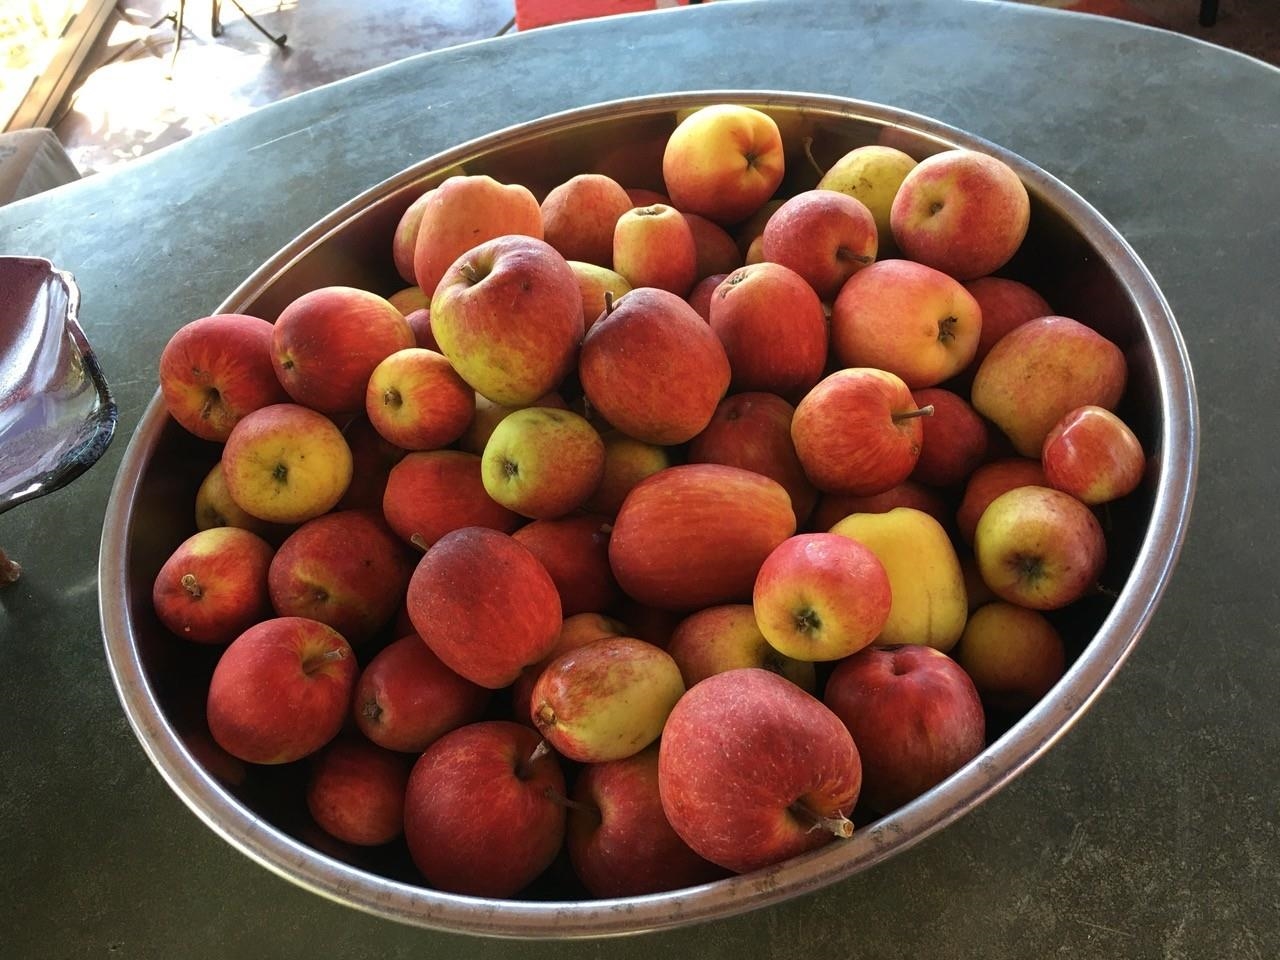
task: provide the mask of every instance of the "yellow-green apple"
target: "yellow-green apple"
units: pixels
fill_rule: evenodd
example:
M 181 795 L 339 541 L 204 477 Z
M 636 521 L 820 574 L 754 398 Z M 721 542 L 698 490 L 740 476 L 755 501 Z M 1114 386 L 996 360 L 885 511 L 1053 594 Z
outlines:
M 1049 486 L 1040 460 L 1012 457 L 992 461 L 978 467 L 968 479 L 959 505 L 956 511 L 956 528 L 963 542 L 972 545 L 977 524 L 986 509 L 994 499 L 1009 490 L 1023 486 Z
M 845 724 L 859 748 L 863 775 L 861 798 L 867 808 L 881 816 L 903 806 L 948 778 L 977 756 L 985 747 L 986 725 L 982 702 L 970 676 L 948 655 L 930 647 L 905 645 L 864 649 L 836 665 L 824 688 L 824 702 Z
M 434 297 L 437 287 L 452 265 L 468 251 L 485 242 L 504 235 L 524 235 L 542 240 L 544 232 L 540 205 L 532 193 L 524 186 L 517 184 L 503 184 L 486 175 L 459 175 L 448 178 L 432 191 L 423 208 L 414 248 L 413 271 L 416 284 Z
M 583 506 L 586 511 L 611 518 L 615 516 L 630 490 L 642 480 L 672 465 L 671 453 L 666 447 L 637 440 L 616 430 L 608 430 L 601 436 L 605 446 L 605 463 L 602 478 L 596 490 Z
M 906 507 L 900 507 L 881 514 L 852 514 L 833 526 L 830 533 L 853 539 L 870 549 L 881 562 L 889 580 L 891 595 L 889 614 L 875 642 L 879 645 L 913 644 L 929 646 L 947 653 L 961 637 L 968 614 L 963 572 L 955 549 L 946 531 L 938 521 L 924 512 Z
M 975 409 L 997 425 L 1012 442 L 1019 455 L 1039 459 L 1047 433 L 1069 412 L 1081 406 L 1094 405 L 1113 411 L 1123 394 L 1127 376 L 1126 358 L 1118 346 L 1093 329 L 1073 319 L 1060 316 L 1047 316 L 1029 320 L 1008 333 L 993 347 L 976 372 L 970 398 Z
M 890 259 L 877 262 L 856 273 L 841 289 L 833 305 L 831 320 L 831 351 L 841 365 L 875 367 L 897 374 L 913 389 L 938 385 L 963 370 L 973 360 L 983 319 L 976 301 L 959 282 L 931 267 L 910 261 Z
M 544 239 L 568 261 L 581 261 L 607 268 L 612 264 L 614 229 L 619 218 L 634 206 L 623 187 L 614 179 L 598 173 L 588 173 L 575 176 L 553 188 L 541 202 Z
M 478 392 L 494 402 L 506 405 L 526 405 L 554 389 L 573 368 L 583 331 L 582 297 L 576 276 L 563 257 L 542 240 L 524 236 L 502 236 L 469 249 L 447 268 L 435 291 L 431 307 L 431 329 L 442 351 L 460 375 Z
M 525 406 L 548 407 L 559 409 L 568 409 L 567 405 L 558 392 L 552 391 L 543 395 L 530 404 L 522 404 L 518 406 L 508 406 L 495 403 L 477 392 L 474 397 L 475 410 L 469 425 L 460 438 L 458 444 L 458 449 L 481 456 L 494 428 L 510 413 Z
M 607 519 L 597 515 L 583 514 L 551 519 L 536 520 L 514 532 L 511 536 L 533 553 L 548 571 L 559 592 L 563 616 L 570 617 L 576 614 L 609 609 L 619 596 L 619 589 L 609 564 L 608 549 L 611 528 Z
M 390 527 L 404 540 L 425 551 L 447 533 L 464 527 L 481 526 L 504 532 L 514 531 L 522 522 L 519 515 L 494 501 L 484 489 L 480 456 L 462 451 L 442 450 L 410 453 L 390 471 L 383 500 L 383 513 Z
M 585 333 L 608 309 L 609 299 L 616 300 L 632 289 L 632 285 L 623 276 L 612 269 L 585 262 L 571 260 L 567 263 L 573 271 L 578 281 L 583 303 L 583 328 Z
M 329 626 L 306 618 L 286 617 L 264 620 L 250 627 L 227 646 L 216 664 L 209 685 L 206 703 L 207 726 L 216 743 L 232 755 L 248 763 L 273 764 L 291 763 L 317 751 L 338 734 L 348 713 L 358 669 L 354 655 L 346 640 Z
M 1145 471 L 1145 456 L 1140 442 L 1129 427 L 1115 414 L 1099 406 L 1087 405 L 1069 412 L 1051 429 L 1044 442 L 1041 459 L 1048 485 L 1072 495 L 1089 505 L 1098 505 L 1127 495 L 1138 487 Z
M 797 194 L 784 202 L 764 227 L 762 253 L 765 260 L 785 266 L 797 272 L 822 300 L 832 301 L 849 277 L 874 262 L 878 251 L 878 239 L 874 219 L 869 209 L 860 201 L 843 193 L 827 190 L 809 190 Z
M 373 510 L 345 510 L 332 512 L 303 523 L 284 540 L 272 559 L 267 580 L 272 604 L 277 616 L 306 617 L 330 625 L 354 646 L 366 643 L 395 616 L 414 567 L 407 547 L 385 523 L 380 512 Z
M 351 451 L 353 464 L 352 480 L 337 507 L 341 509 L 357 509 L 370 508 L 381 510 L 386 483 L 391 470 L 408 452 L 383 438 L 374 428 L 367 416 L 356 416 L 343 427 L 343 435 Z
M 152 597 L 154 610 L 161 623 L 174 634 L 198 643 L 211 644 L 229 643 L 252 625 L 272 616 L 267 584 L 267 575 L 273 554 L 272 547 L 257 534 L 232 526 L 221 526 L 198 532 L 184 540 L 164 562 L 153 584 Z
M 789 399 L 799 399 L 820 380 L 827 360 L 827 324 L 821 301 L 808 283 L 798 274 L 782 264 L 764 262 L 745 266 L 731 273 L 711 295 L 709 324 L 723 345 L 731 368 L 731 387 L 734 392 L 759 391 L 774 393 Z
M 404 834 L 411 858 L 431 887 L 453 893 L 490 898 L 512 898 L 550 866 L 563 846 L 565 828 L 564 777 L 555 754 L 540 747 L 541 737 L 529 727 L 508 721 L 494 720 L 470 724 L 446 734 L 430 746 L 413 766 L 406 792 Z
M 406 319 L 413 313 L 419 310 L 428 309 L 430 305 L 431 295 L 415 285 L 413 285 L 399 290 L 387 297 L 388 302 L 397 308 Z
M 381 748 L 355 733 L 337 738 L 312 758 L 305 794 L 307 808 L 316 824 L 328 834 L 344 842 L 359 846 L 377 846 L 389 843 L 402 834 L 405 794 L 409 772 L 409 762 L 404 756 Z
M 946 487 L 963 483 L 986 458 L 988 446 L 988 426 L 967 401 L 950 390 L 934 387 L 911 391 L 918 407 L 932 406 L 934 414 L 922 420 L 923 442 L 919 457 L 910 479 L 935 487 Z
M 594 612 L 585 612 L 565 616 L 558 639 L 544 659 L 525 668 L 509 689 L 511 704 L 511 716 L 519 722 L 534 726 L 530 707 L 533 688 L 546 666 L 561 654 L 584 646 L 597 640 L 628 636 L 628 629 L 620 620 Z
M 549 573 L 528 549 L 508 535 L 485 527 L 467 527 L 445 535 L 422 557 L 409 583 L 406 600 L 408 613 L 415 630 L 443 663 L 460 675 L 490 690 L 510 685 L 525 667 L 546 657 L 559 635 L 562 621 L 559 595 Z
M 907 173 L 898 189 L 891 208 L 890 221 L 895 244 L 909 259 L 934 267 L 959 280 L 969 280 L 995 272 L 1016 254 L 1027 232 L 1030 215 L 1030 198 L 1018 175 L 1004 161 L 976 151 L 957 149 L 944 151 L 923 160 Z
M 806 476 L 791 439 L 791 424 L 795 409 L 785 400 L 771 393 L 750 392 L 731 395 L 721 402 L 708 426 L 689 442 L 686 460 L 691 463 L 718 463 L 754 471 L 775 480 L 787 490 L 798 526 L 802 528 L 813 509 L 819 495 Z
M 524 516 L 537 519 L 550 519 L 564 516 L 581 506 L 595 490 L 603 475 L 605 452 L 604 444 L 596 430 L 586 419 L 571 411 L 545 407 L 528 407 L 511 412 L 497 425 L 486 444 L 482 460 L 482 478 L 486 492 L 497 502 Z
M 361 671 L 355 687 L 352 718 L 359 731 L 372 742 L 390 750 L 419 754 L 446 732 L 481 719 L 490 701 L 491 692 L 461 677 L 445 666 L 415 632 L 400 637 L 374 655 Z
M 669 716 L 659 747 L 659 788 L 663 809 L 677 834 L 700 856 L 737 873 L 757 870 L 824 845 L 835 836 L 852 837 L 853 825 L 848 818 L 858 799 L 862 776 L 858 750 L 844 725 L 823 703 L 778 674 L 755 667 L 717 673 L 689 689 Z
M 746 220 L 732 229 L 734 238 L 745 263 L 753 262 L 748 256 L 748 252 L 754 243 L 760 241 L 761 247 L 764 228 L 769 219 L 782 205 L 785 201 L 780 198 L 766 202 Z M 758 257 L 754 262 L 760 262 Z
M 927 513 L 945 527 L 953 520 L 951 507 L 938 491 L 908 479 L 884 492 L 867 496 L 859 496 L 840 494 L 822 494 L 808 522 L 809 532 L 826 532 L 839 521 L 853 513 L 884 513 L 897 507 L 910 507 Z
M 767 642 L 758 625 L 752 606 L 748 604 L 726 604 L 704 608 L 679 621 L 665 648 L 679 666 L 686 688 L 714 675 L 732 669 L 759 667 L 780 674 L 810 693 L 816 690 L 816 670 L 812 661 L 792 658 L 781 653 Z
M 321 412 L 334 414 L 363 411 L 368 380 L 375 367 L 391 353 L 417 345 L 414 333 L 399 310 L 383 298 L 370 292 L 346 286 L 331 286 L 308 292 L 287 305 L 272 326 L 272 359 L 278 379 L 295 402 Z
M 749 599 L 760 565 L 773 549 L 796 531 L 788 493 L 778 482 L 748 470 L 716 464 L 690 464 L 668 468 L 640 482 L 628 496 L 615 519 L 608 552 L 615 577 L 626 594 L 643 605 L 677 611 L 691 611 L 716 604 Z
M 658 747 L 652 746 L 631 757 L 587 766 L 575 781 L 572 796 L 575 805 L 568 812 L 566 847 L 574 872 L 590 895 L 600 898 L 639 896 L 698 885 L 724 877 L 725 871 L 698 856 L 677 835 L 663 813 L 658 783 Z
M 892 147 L 876 144 L 870 144 L 853 149 L 836 161 L 826 172 L 817 184 L 818 189 L 837 191 L 861 201 L 873 215 L 881 247 L 892 244 L 890 213 L 893 201 L 904 178 L 917 165 L 917 161 L 907 153 Z
M 392 251 L 393 262 L 399 275 L 406 283 L 417 284 L 414 268 L 414 259 L 417 237 L 424 213 L 434 188 L 423 193 L 408 206 L 402 215 L 393 234 Z
M 239 419 L 256 409 L 289 400 L 276 377 L 271 358 L 271 325 L 265 320 L 245 315 L 225 314 L 196 319 L 179 327 L 163 348 L 159 363 L 159 385 L 166 410 L 182 427 L 202 439 L 224 443 Z
M 1065 648 L 1060 634 L 1043 614 L 1014 604 L 994 601 L 973 611 L 956 652 L 956 660 L 971 678 L 983 701 L 994 709 L 1020 715 L 1037 703 L 1062 677 L 1065 671 Z
M 598 640 L 558 655 L 544 667 L 530 694 L 530 716 L 539 732 L 559 754 L 583 763 L 607 762 L 631 756 L 657 740 L 672 708 L 686 690 L 679 669 L 671 656 L 659 647 L 628 636 Z
M 639 288 L 625 295 L 606 316 L 597 321 L 583 339 L 578 371 L 587 400 L 613 427 L 638 440 L 662 446 L 685 443 L 706 427 L 729 386 L 731 373 L 728 359 L 719 338 L 686 302 L 670 292 L 654 288 Z
M 703 320 L 709 322 L 712 297 L 719 284 L 729 277 L 727 273 L 720 273 L 707 276 L 697 282 L 686 298 L 686 301 L 690 304 Z
M 1038 610 L 1060 609 L 1095 590 L 1106 560 L 1107 550 L 1103 529 L 1089 507 L 1071 495 L 1048 487 L 1024 486 L 1006 492 L 993 500 L 979 519 L 974 538 L 974 551 L 983 579 L 997 596 L 1011 603 Z
M 692 231 L 681 212 L 663 203 L 650 206 L 631 208 L 619 218 L 615 227 L 612 258 L 613 269 L 624 277 L 633 288 L 653 287 L 668 291 L 682 298 L 689 292 L 697 278 L 697 251 Z
M 221 455 L 224 480 L 234 502 L 251 515 L 275 523 L 300 523 L 329 511 L 339 502 L 351 481 L 353 466 L 351 450 L 338 427 L 325 415 L 298 404 L 283 403 L 260 408 L 241 419 L 228 438 Z
M 1032 319 L 1055 314 L 1050 305 L 1038 292 L 1024 283 L 1003 277 L 985 276 L 964 283 L 965 287 L 979 304 L 982 317 L 982 327 L 973 363 L 976 369 L 997 341 L 1014 328 Z
M 743 265 L 743 259 L 734 239 L 723 227 L 697 214 L 685 213 L 684 218 L 690 229 L 695 243 L 696 257 L 695 278 L 700 281 L 711 275 L 729 273 Z
M 197 530 L 206 530 L 218 527 L 237 527 L 256 534 L 272 543 L 278 543 L 287 533 L 289 528 L 269 523 L 250 515 L 236 504 L 227 488 L 220 460 L 208 472 L 198 488 L 195 500 L 195 522 Z
M 894 373 L 872 368 L 847 368 L 828 375 L 797 404 L 790 431 L 797 455 L 810 481 L 822 492 L 867 495 L 884 492 L 906 480 L 917 462 L 923 440 L 922 418 L 933 411 L 917 407 L 906 384 Z
M 429 450 L 444 447 L 459 439 L 470 423 L 475 411 L 475 392 L 457 373 L 446 357 L 436 351 L 415 347 L 393 353 L 378 364 L 369 377 L 365 398 L 365 410 L 369 421 L 378 433 L 391 443 L 405 450 Z
M 744 220 L 770 199 L 781 183 L 785 170 L 784 144 L 776 122 L 767 114 L 745 105 L 717 104 L 699 109 L 682 120 L 669 137 L 663 155 L 663 179 L 674 206 L 684 212 L 697 214 L 722 224 L 732 224 Z
M 838 660 L 851 655 L 876 640 L 887 623 L 891 608 L 890 580 L 884 565 L 870 548 L 853 539 L 833 533 L 797 534 L 778 546 L 762 564 L 753 589 L 753 608 L 757 624 L 771 646 L 788 657 L 814 662 Z

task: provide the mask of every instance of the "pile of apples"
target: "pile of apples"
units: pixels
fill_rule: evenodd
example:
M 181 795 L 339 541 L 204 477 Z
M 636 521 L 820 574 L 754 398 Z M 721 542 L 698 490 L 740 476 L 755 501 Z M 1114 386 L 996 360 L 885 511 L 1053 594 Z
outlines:
M 211 768 L 236 785 L 253 765 L 306 764 L 305 806 L 338 849 L 401 843 L 429 886 L 499 899 L 518 895 L 565 852 L 584 889 L 597 898 L 659 892 L 765 867 L 844 836 L 936 786 L 984 750 L 989 715 L 1018 716 L 1063 676 L 1064 641 L 1046 614 L 1097 594 L 1108 546 L 1095 509 L 1136 489 L 1146 466 L 1140 442 L 1115 413 L 1127 380 L 1123 352 L 1084 322 L 1060 316 L 1026 284 L 995 275 L 1022 246 L 1031 214 L 1027 190 L 1006 163 L 984 153 L 950 149 L 920 161 L 883 144 L 852 149 L 810 190 L 779 198 L 787 156 L 777 122 L 761 110 L 727 103 L 684 113 L 664 144 L 662 196 L 587 172 L 544 193 L 465 173 L 446 179 L 406 210 L 388 254 L 409 286 L 390 297 L 337 286 L 301 295 L 274 320 L 217 314 L 178 329 L 159 359 L 161 394 L 174 420 L 222 450 L 196 496 L 195 533 L 175 549 L 154 580 L 154 612 L 178 638 L 220 648 L 203 707 Z

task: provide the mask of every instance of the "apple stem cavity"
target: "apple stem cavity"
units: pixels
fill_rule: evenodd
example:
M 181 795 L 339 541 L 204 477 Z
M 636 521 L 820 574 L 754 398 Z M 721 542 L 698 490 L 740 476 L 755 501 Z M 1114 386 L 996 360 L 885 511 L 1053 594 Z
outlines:
M 853 835 L 854 825 L 848 818 L 840 814 L 830 817 L 818 813 L 812 810 L 800 800 L 790 804 L 789 810 L 798 819 L 810 823 L 809 831 L 818 830 L 825 830 L 838 837 L 847 839 Z
M 0 550 L 0 586 L 7 585 L 15 582 L 20 578 L 21 572 L 21 568 L 19 564 L 9 558 L 2 548 Z
M 214 410 L 219 404 L 221 399 L 220 392 L 215 388 L 210 388 L 206 393 L 206 397 L 205 402 L 201 409 L 200 416 L 202 420 L 208 420 L 211 416 Z
M 483 274 L 471 261 L 467 261 L 458 268 L 463 277 L 471 284 L 478 284 L 483 278 Z
M 180 584 L 192 598 L 198 600 L 203 596 L 203 592 L 195 575 L 190 573 L 182 575 L 180 580 Z
M 901 412 L 896 412 L 892 414 L 892 420 L 896 423 L 901 421 L 919 417 L 930 416 L 934 415 L 934 405 L 930 404 L 913 410 Z
M 813 155 L 812 151 L 813 137 L 805 136 L 802 142 L 803 151 L 806 158 L 817 173 L 820 180 L 825 176 L 827 171 L 822 168 L 817 162 Z
M 544 702 L 539 705 L 534 717 L 535 722 L 539 728 L 550 726 L 554 726 L 556 722 L 556 716 L 554 708 L 548 703 Z
M 400 393 L 395 387 L 388 387 L 384 392 L 382 397 L 383 405 L 398 408 L 401 406 L 403 401 Z
M 815 632 L 821 628 L 821 620 L 811 608 L 806 608 L 798 613 L 794 619 L 794 625 L 797 631 L 807 636 Z

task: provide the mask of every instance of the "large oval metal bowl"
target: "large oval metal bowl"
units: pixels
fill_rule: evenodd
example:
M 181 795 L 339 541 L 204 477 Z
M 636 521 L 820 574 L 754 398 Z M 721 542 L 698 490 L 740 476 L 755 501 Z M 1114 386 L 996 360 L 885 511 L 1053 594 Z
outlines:
M 151 611 L 151 582 L 165 558 L 191 531 L 195 488 L 217 457 L 217 447 L 195 440 L 170 421 L 156 393 L 130 443 L 110 498 L 100 550 L 100 605 L 106 652 L 124 710 L 146 752 L 173 790 L 219 835 L 268 869 L 323 896 L 387 918 L 431 928 L 510 937 L 606 936 L 676 926 L 761 908 L 845 879 L 917 843 L 975 807 L 1030 765 L 1089 707 L 1135 645 L 1168 582 L 1188 521 L 1196 468 L 1197 414 L 1189 361 L 1170 310 L 1151 276 L 1121 236 L 1080 196 L 1036 166 L 986 141 L 921 116 L 866 102 L 796 93 L 712 91 L 632 99 L 574 110 L 498 132 L 425 160 L 344 205 L 262 265 L 219 309 L 274 319 L 286 303 L 316 287 L 341 283 L 389 293 L 403 286 L 391 263 L 391 237 L 403 211 L 419 194 L 455 172 L 483 173 L 543 190 L 580 171 L 610 172 L 629 186 L 660 187 L 660 146 L 681 110 L 716 102 L 747 102 L 775 115 L 789 143 L 788 190 L 811 188 L 818 176 L 800 148 L 807 140 L 818 163 L 825 166 L 856 145 L 891 144 L 920 158 L 954 146 L 986 151 L 1006 161 L 1021 176 L 1033 200 L 1032 224 L 1022 251 L 1003 273 L 1035 285 L 1060 312 L 1088 322 L 1122 346 L 1129 360 L 1130 382 L 1123 412 L 1151 456 L 1145 487 L 1110 511 L 1108 583 L 1119 595 L 1080 602 L 1062 624 L 1072 658 L 1066 676 L 1035 708 L 998 735 L 981 756 L 932 791 L 840 842 L 758 873 L 653 896 L 594 902 L 552 878 L 520 900 L 489 900 L 446 894 L 421 886 L 405 856 L 375 854 L 355 865 L 322 853 L 297 802 L 280 799 L 300 792 L 296 769 L 254 768 L 241 786 L 227 787 L 203 763 L 203 695 L 215 653 L 192 649 L 166 634 Z

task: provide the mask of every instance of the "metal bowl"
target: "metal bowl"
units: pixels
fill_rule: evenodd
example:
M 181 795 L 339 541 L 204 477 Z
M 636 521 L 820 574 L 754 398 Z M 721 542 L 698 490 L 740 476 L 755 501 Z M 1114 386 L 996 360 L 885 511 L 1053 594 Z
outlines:
M 254 768 L 240 784 L 229 787 L 204 764 L 203 690 L 216 655 L 178 643 L 161 628 L 151 608 L 151 584 L 163 560 L 192 530 L 192 503 L 197 486 L 219 450 L 189 436 L 168 418 L 157 392 L 124 454 L 107 511 L 100 554 L 100 606 L 107 656 L 124 710 L 150 759 L 182 800 L 219 835 L 265 867 L 318 894 L 377 915 L 429 928 L 506 937 L 598 937 L 677 926 L 762 908 L 839 881 L 910 847 L 963 815 L 1008 783 L 1050 747 L 1092 703 L 1136 644 L 1166 587 L 1187 527 L 1194 486 L 1198 442 L 1196 399 L 1188 357 L 1171 312 L 1148 271 L 1117 231 L 1069 187 L 1001 147 L 924 117 L 872 103 L 797 93 L 711 91 L 639 98 L 573 110 L 498 132 L 429 158 L 354 199 L 309 229 L 259 268 L 218 309 L 274 319 L 290 300 L 321 285 L 348 284 L 388 294 L 403 286 L 391 263 L 391 237 L 403 211 L 420 194 L 455 172 L 482 173 L 544 190 L 577 172 L 610 172 L 629 186 L 660 186 L 660 146 L 681 110 L 716 102 L 748 103 L 774 115 L 789 143 L 787 191 L 813 187 L 818 175 L 800 148 L 806 141 L 823 167 L 857 145 L 883 142 L 920 157 L 957 146 L 984 151 L 1003 159 L 1020 175 L 1032 198 L 1031 228 L 1021 252 L 1002 274 L 1030 282 L 1062 313 L 1085 321 L 1119 344 L 1129 359 L 1130 383 L 1122 412 L 1151 456 L 1145 487 L 1110 509 L 1108 538 L 1112 556 L 1104 578 L 1117 594 L 1076 603 L 1060 622 L 1071 660 L 1066 676 L 1039 704 L 999 734 L 980 756 L 939 786 L 845 840 L 756 873 L 658 895 L 612 900 L 588 900 L 554 869 L 521 900 L 494 900 L 446 894 L 421 886 L 406 856 L 374 853 L 354 864 L 324 853 L 299 803 L 280 799 L 300 792 L 298 768 Z

